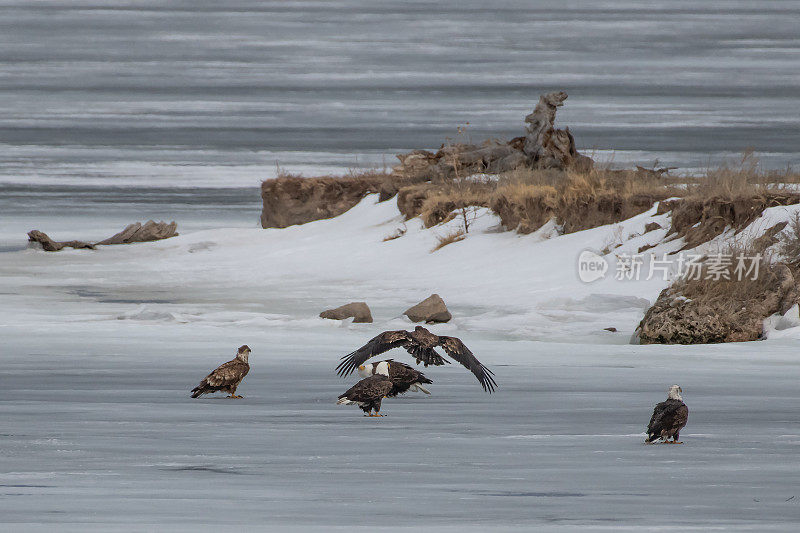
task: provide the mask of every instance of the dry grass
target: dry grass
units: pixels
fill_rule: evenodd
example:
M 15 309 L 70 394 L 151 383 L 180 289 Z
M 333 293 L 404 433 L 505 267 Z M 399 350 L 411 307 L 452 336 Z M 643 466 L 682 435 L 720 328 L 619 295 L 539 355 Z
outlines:
M 680 190 L 655 177 L 632 171 L 593 170 L 585 173 L 570 172 L 564 173 L 559 178 L 551 172 L 533 171 L 518 171 L 502 178 L 492 196 L 490 206 L 499 217 L 506 228 L 515 229 L 521 233 L 531 233 L 554 217 L 564 233 L 569 233 L 621 221 L 647 210 L 656 202 L 678 194 Z
M 640 339 L 645 343 L 690 344 L 752 341 L 763 337 L 763 319 L 777 313 L 784 313 L 797 301 L 798 293 L 792 272 L 784 263 L 773 263 L 770 257 L 759 252 L 760 247 L 754 242 L 735 243 L 715 254 L 711 254 L 697 263 L 698 268 L 687 269 L 685 276 L 663 291 L 653 306 L 646 313 L 640 325 Z
M 419 215 L 426 227 L 431 227 L 448 220 L 450 214 L 456 211 L 471 207 L 488 207 L 491 194 L 494 188 L 494 183 L 474 182 L 469 182 L 461 180 L 438 186 L 424 200 L 421 206 Z
M 293 173 L 279 167 L 276 174 L 276 179 L 299 178 L 315 180 L 322 179 L 334 179 L 347 180 L 347 179 L 379 181 L 392 179 L 392 175 L 388 169 L 383 169 L 367 168 L 359 169 L 349 168 L 345 174 L 337 175 L 330 174 L 311 177 L 307 177 L 300 173 Z
M 431 253 L 435 252 L 447 245 L 463 240 L 466 236 L 462 229 L 458 229 L 446 234 L 437 236 L 437 243 L 431 251 Z
M 647 210 L 656 202 L 672 198 L 679 199 L 662 203 L 660 212 L 672 211 L 670 235 L 684 238 L 687 249 L 709 240 L 729 228 L 739 229 L 750 223 L 767 207 L 800 203 L 800 196 L 791 186 L 800 183 L 800 174 L 789 171 L 779 172 L 764 172 L 752 154 L 746 152 L 737 164 L 709 170 L 703 176 L 672 176 L 651 169 L 615 170 L 599 167 L 585 172 L 522 168 L 499 175 L 496 180 L 473 180 L 456 172 L 455 178 L 428 181 L 395 176 L 378 169 L 352 170 L 345 176 L 300 179 L 279 170 L 284 182 L 285 196 L 300 202 L 316 202 L 335 215 L 340 209 L 335 205 L 339 196 L 357 196 L 377 191 L 383 201 L 397 194 L 398 209 L 408 219 L 419 216 L 428 228 L 460 216 L 465 220 L 480 207 L 488 207 L 499 216 L 505 228 L 523 233 L 533 232 L 553 217 L 564 234 L 620 222 Z M 264 184 L 265 207 L 275 188 Z M 325 186 L 315 193 L 310 186 L 314 180 Z M 268 213 L 281 206 L 269 206 Z M 314 219 L 311 213 L 304 218 Z
M 697 270 L 697 275 L 689 279 L 685 277 L 676 283 L 680 294 L 700 305 L 712 307 L 720 314 L 733 317 L 752 304 L 761 302 L 765 295 L 774 290 L 778 278 L 775 265 L 770 254 L 761 253 L 753 243 L 734 242 L 726 246 L 717 253 L 706 256 Z M 751 267 L 756 267 L 746 275 Z M 737 266 L 743 270 L 737 272 Z
M 790 221 L 786 230 L 780 236 L 778 251 L 782 258 L 791 267 L 796 276 L 800 269 L 800 213 L 796 213 Z

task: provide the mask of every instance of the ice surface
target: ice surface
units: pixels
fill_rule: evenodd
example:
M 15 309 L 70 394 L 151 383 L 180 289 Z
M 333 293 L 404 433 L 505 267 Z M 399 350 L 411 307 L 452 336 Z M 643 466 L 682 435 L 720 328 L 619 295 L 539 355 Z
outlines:
M 437 234 L 452 230 L 448 225 L 424 231 L 417 220 L 406 222 L 406 235 L 384 243 L 383 238 L 403 225 L 393 202 L 379 204 L 372 195 L 340 217 L 280 230 L 233 228 L 198 231 L 160 242 L 54 253 L 31 250 L 0 253 L 0 326 L 3 372 L 0 376 L 0 517 L 13 530 L 200 530 L 227 527 L 291 530 L 387 529 L 607 531 L 716 528 L 728 530 L 794 531 L 800 512 L 800 467 L 795 459 L 800 450 L 797 329 L 789 315 L 769 341 L 715 346 L 637 346 L 626 344 L 641 315 L 666 281 L 580 283 L 576 269 L 577 254 L 584 248 L 598 250 L 618 238 L 620 251 L 636 251 L 644 239 L 659 239 L 658 232 L 641 233 L 647 221 L 669 222 L 653 209 L 622 223 L 568 235 L 499 233 L 495 216 L 482 210 L 466 239 L 431 253 Z M 433 292 L 441 294 L 456 318 L 432 330 L 461 337 L 496 374 L 500 390 L 487 396 L 469 373 L 456 365 L 425 370 L 434 381 L 431 397 L 415 394 L 384 401 L 385 419 L 366 419 L 357 408 L 334 405 L 335 398 L 356 380 L 335 377 L 337 359 L 384 329 L 411 327 L 401 311 Z M 188 390 L 244 342 L 253 347 L 252 370 L 240 389 L 245 400 L 189 399 Z M 673 382 L 682 385 L 691 416 L 681 446 L 645 446 L 643 432 L 653 408 Z M 319 310 L 353 300 L 367 300 L 377 321 L 372 325 L 318 319 Z M 774 208 L 759 223 L 772 225 L 793 215 L 792 209 Z M 681 243 L 666 243 L 651 249 L 659 253 Z M 403 351 L 387 354 L 408 361 Z
M 565 89 L 571 97 L 558 116 L 559 124 L 570 126 L 580 148 L 618 165 L 641 164 L 704 168 L 753 147 L 769 169 L 800 164 L 798 103 L 800 40 L 795 26 L 800 12 L 798 1 L 760 2 L 679 0 L 657 5 L 636 0 L 613 0 L 601 2 L 515 1 L 487 5 L 483 0 L 440 0 L 434 7 L 420 2 L 377 2 L 373 0 L 299 1 L 178 2 L 117 0 L 113 2 L 0 0 L 0 184 L 216 187 L 253 186 L 280 167 L 310 174 L 394 162 L 396 152 L 418 148 L 436 148 L 463 125 L 472 140 L 520 135 L 525 117 L 543 92 Z
M 798 411 L 796 342 L 690 347 L 649 347 L 502 341 L 469 335 L 470 346 L 495 370 L 500 388 L 495 395 L 485 395 L 470 374 L 456 368 L 428 369 L 434 395 L 413 394 L 384 402 L 385 419 L 367 419 L 354 406 L 334 406 L 334 400 L 354 379 L 341 380 L 332 373 L 336 358 L 368 336 L 364 333 L 315 328 L 301 335 L 250 327 L 148 326 L 126 322 L 107 326 L 55 327 L 31 335 L 17 328 L 4 328 L 4 370 L 0 378 L 0 409 L 3 421 L 0 462 L 0 512 L 5 526 L 14 530 L 209 530 L 214 528 L 328 530 L 353 526 L 393 529 L 599 531 L 704 530 L 795 531 L 798 517 Z M 240 390 L 245 400 L 189 399 L 188 389 L 244 340 L 253 346 L 252 370 Z M 654 404 L 664 399 L 668 384 L 681 383 L 691 415 L 680 445 L 643 445 L 644 430 Z
M 446 1 L 433 4 L 346 0 L 335 2 L 90 2 L 0 0 L 0 447 L 0 531 L 356 530 L 543 531 L 707 530 L 796 531 L 799 518 L 797 314 L 769 319 L 769 341 L 725 346 L 672 347 L 627 345 L 634 327 L 666 281 L 580 283 L 575 265 L 580 251 L 613 248 L 613 256 L 662 242 L 666 229 L 643 233 L 646 222 L 669 223 L 653 210 L 620 224 L 558 238 L 554 223 L 529 236 L 498 232 L 496 218 L 482 210 L 467 239 L 430 254 L 437 238 L 456 223 L 425 232 L 415 220 L 401 239 L 382 241 L 403 224 L 393 204 L 368 199 L 340 218 L 282 230 L 258 230 L 259 182 L 281 169 L 313 175 L 391 164 L 399 151 L 437 146 L 464 124 L 469 139 L 516 136 L 540 93 L 564 88 L 571 97 L 557 118 L 598 161 L 618 166 L 655 164 L 702 170 L 753 146 L 768 169 L 798 164 L 798 80 L 798 2 L 673 2 L 657 8 L 642 0 L 595 3 Z M 350 383 L 332 372 L 338 358 L 383 329 L 411 327 L 401 311 L 434 292 L 441 293 L 456 318 L 433 331 L 460 336 L 496 374 L 500 389 L 489 397 L 461 367 L 428 369 L 433 393 L 385 401 L 385 419 L 364 419 L 356 408 L 333 405 Z M 182 236 L 163 242 L 49 254 L 25 249 L 25 232 L 37 228 L 57 239 L 102 239 L 137 219 L 176 219 Z M 253 347 L 253 369 L 241 388 L 245 400 L 189 399 L 188 390 L 244 342 Z M 643 432 L 653 407 L 677 381 L 691 410 L 683 446 L 643 446 Z M 370 326 L 321 320 L 319 311 L 353 300 L 367 300 L 377 321 Z M 775 208 L 744 233 L 787 220 L 793 209 Z M 652 255 L 679 249 L 678 241 L 647 250 Z

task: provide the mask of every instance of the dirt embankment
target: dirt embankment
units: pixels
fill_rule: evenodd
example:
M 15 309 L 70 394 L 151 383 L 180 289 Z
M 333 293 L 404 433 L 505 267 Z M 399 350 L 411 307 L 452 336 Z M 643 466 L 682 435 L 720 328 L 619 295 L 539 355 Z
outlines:
M 637 329 L 638 340 L 643 344 L 699 344 L 753 341 L 763 338 L 763 321 L 774 314 L 784 314 L 797 303 L 799 294 L 796 279 L 790 268 L 783 263 L 773 264 L 766 260 L 761 263 L 756 279 L 747 278 L 739 279 L 731 272 L 727 274 L 730 279 L 710 280 L 679 280 L 662 292 L 652 307 L 648 309 Z
M 343 177 L 322 177 L 306 178 L 299 176 L 283 176 L 262 182 L 261 193 L 263 204 L 261 218 L 262 228 L 284 228 L 289 226 L 337 216 L 349 210 L 368 194 L 379 193 L 381 202 L 393 197 L 400 188 L 415 180 L 376 172 L 366 172 L 361 174 Z

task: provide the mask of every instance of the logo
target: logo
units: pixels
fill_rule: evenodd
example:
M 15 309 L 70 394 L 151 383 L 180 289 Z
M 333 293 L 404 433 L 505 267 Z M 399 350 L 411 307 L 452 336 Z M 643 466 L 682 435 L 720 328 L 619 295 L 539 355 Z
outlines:
M 589 250 L 585 250 L 578 256 L 578 275 L 581 281 L 586 283 L 590 283 L 600 279 L 604 278 L 609 268 L 607 260 L 596 252 Z

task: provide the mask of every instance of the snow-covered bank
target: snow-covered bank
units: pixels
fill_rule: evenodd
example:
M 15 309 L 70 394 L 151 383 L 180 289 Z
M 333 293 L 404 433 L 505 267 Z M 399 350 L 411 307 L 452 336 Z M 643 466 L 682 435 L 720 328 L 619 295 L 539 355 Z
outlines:
M 371 326 L 347 326 L 366 331 L 410 326 L 400 312 L 435 291 L 444 298 L 456 318 L 449 324 L 437 326 L 438 331 L 475 331 L 521 339 L 574 342 L 579 341 L 625 344 L 644 312 L 667 283 L 661 275 L 647 276 L 650 261 L 683 246 L 680 240 L 663 242 L 666 228 L 645 232 L 644 226 L 652 221 L 669 228 L 669 215 L 655 215 L 656 208 L 620 223 L 558 237 L 551 224 L 528 236 L 503 231 L 493 213 L 480 209 L 467 238 L 432 253 L 438 237 L 458 227 L 458 219 L 426 231 L 417 218 L 404 223 L 393 201 L 377 203 L 377 195 L 371 195 L 340 217 L 282 229 L 224 229 L 201 231 L 160 242 L 94 251 L 64 251 L 55 256 L 32 250 L 2 254 L 3 322 L 10 325 L 29 322 L 136 321 L 157 324 L 243 325 L 300 329 L 340 327 L 339 323 L 317 318 L 320 310 L 354 300 L 368 301 L 377 321 Z M 578 257 L 583 250 L 598 250 L 612 249 L 605 278 L 589 284 L 578 277 Z M 798 206 L 772 208 L 738 235 L 753 237 L 779 221 L 789 219 Z M 620 257 L 636 253 L 643 245 L 648 246 L 639 280 L 617 280 Z M 697 250 L 710 250 L 735 236 L 729 231 Z M 407 230 L 400 238 L 383 241 L 400 228 Z M 612 326 L 618 333 L 603 330 Z
M 455 314 L 454 322 L 440 329 L 482 330 L 532 339 L 569 339 L 589 335 L 603 342 L 627 342 L 627 337 L 602 331 L 607 326 L 630 332 L 664 282 L 639 282 L 635 287 L 612 279 L 584 285 L 577 277 L 577 254 L 584 248 L 599 249 L 617 233 L 641 232 L 652 211 L 615 227 L 605 227 L 549 240 L 540 233 L 524 236 L 500 231 L 496 218 L 486 210 L 480 212 L 467 239 L 431 253 L 437 236 L 452 229 L 446 225 L 425 231 L 417 219 L 404 224 L 393 202 L 377 203 L 374 194 L 340 217 L 279 230 L 223 229 L 197 232 L 158 243 L 88 253 L 65 251 L 54 257 L 32 250 L 4 255 L 4 289 L 10 299 L 20 299 L 3 321 L 27 321 L 26 312 L 46 315 L 61 302 L 80 302 L 92 320 L 144 320 L 154 322 L 250 323 L 259 326 L 332 328 L 332 323 L 316 317 L 321 309 L 356 299 L 367 301 L 375 313 L 376 327 L 409 325 L 400 315 L 403 310 L 435 291 L 443 296 Z M 403 225 L 408 229 L 403 237 L 388 241 L 382 240 Z M 77 320 L 58 311 L 47 321 Z M 13 277 L 26 286 L 22 292 Z M 41 298 L 52 303 L 43 307 Z

